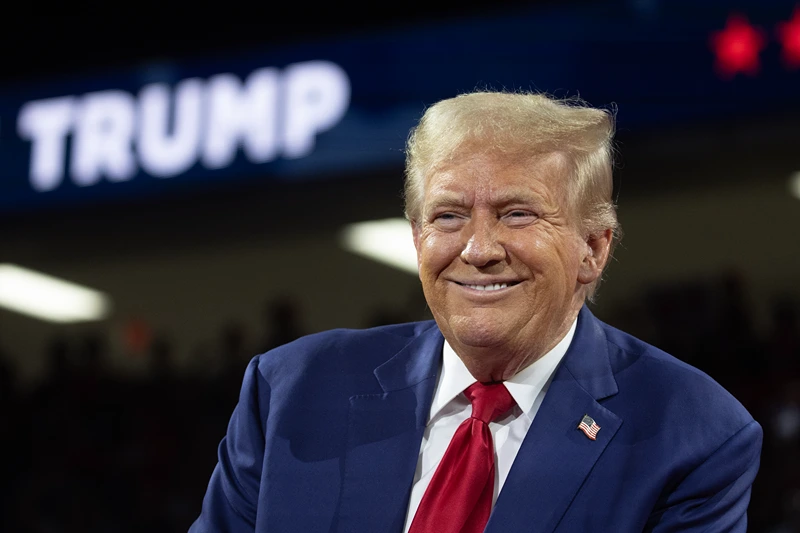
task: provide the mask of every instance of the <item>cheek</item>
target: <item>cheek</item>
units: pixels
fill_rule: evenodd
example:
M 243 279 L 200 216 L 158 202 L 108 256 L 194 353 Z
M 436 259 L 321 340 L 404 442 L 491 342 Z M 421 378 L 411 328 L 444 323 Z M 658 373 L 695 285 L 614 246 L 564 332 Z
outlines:
M 428 274 L 442 269 L 452 262 L 454 258 L 459 257 L 460 251 L 457 241 L 449 235 L 431 234 L 425 236 L 421 239 L 418 252 L 420 264 L 420 269 L 426 270 Z
M 509 251 L 521 261 L 529 269 L 534 272 L 544 273 L 552 268 L 553 264 L 557 259 L 557 255 L 548 236 L 544 235 L 529 235 L 515 240 Z
M 535 235 L 528 235 L 526 239 L 515 241 L 514 253 L 525 265 L 531 272 L 551 277 L 558 276 L 567 276 L 572 277 L 577 271 L 580 261 L 576 259 L 579 254 L 573 242 L 566 242 L 546 233 Z
M 574 242 L 564 243 L 562 248 L 559 251 L 557 259 L 561 266 L 560 267 L 569 282 L 573 282 L 577 281 L 580 269 L 582 257 L 581 254 L 582 248 L 578 246 Z

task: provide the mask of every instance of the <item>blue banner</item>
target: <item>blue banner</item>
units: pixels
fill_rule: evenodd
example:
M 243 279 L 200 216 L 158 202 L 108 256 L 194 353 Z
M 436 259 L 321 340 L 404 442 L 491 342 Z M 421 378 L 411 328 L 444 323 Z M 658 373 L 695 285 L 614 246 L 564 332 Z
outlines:
M 618 108 L 618 128 L 628 131 L 799 108 L 800 48 L 800 13 L 793 2 L 741 3 L 733 10 L 729 3 L 714 0 L 701 3 L 637 1 L 571 8 L 530 9 L 500 17 L 477 18 L 268 50 L 226 60 L 150 64 L 136 69 L 0 90 L 0 211 L 8 212 L 111 200 L 211 184 L 216 186 L 248 180 L 307 180 L 384 168 L 400 168 L 406 135 L 427 105 L 456 94 L 482 88 L 544 91 L 560 96 L 580 95 L 594 105 Z

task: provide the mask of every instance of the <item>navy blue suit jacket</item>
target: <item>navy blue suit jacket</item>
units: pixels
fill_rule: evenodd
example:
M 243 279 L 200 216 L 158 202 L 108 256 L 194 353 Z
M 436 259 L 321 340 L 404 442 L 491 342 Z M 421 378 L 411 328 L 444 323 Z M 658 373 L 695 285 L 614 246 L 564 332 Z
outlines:
M 515 532 L 744 532 L 751 485 L 758 469 L 762 429 L 733 397 L 706 375 L 655 348 L 599 321 L 585 308 L 581 311 L 574 340 L 554 375 L 550 388 L 517 456 L 486 527 L 486 533 Z M 212 475 L 200 515 L 190 533 L 303 532 L 401 533 L 441 358 L 443 338 L 434 321 L 359 330 L 338 330 L 308 336 L 255 358 L 247 369 L 239 401 L 219 450 L 219 462 Z M 576 427 L 586 413 L 602 428 L 592 441 Z

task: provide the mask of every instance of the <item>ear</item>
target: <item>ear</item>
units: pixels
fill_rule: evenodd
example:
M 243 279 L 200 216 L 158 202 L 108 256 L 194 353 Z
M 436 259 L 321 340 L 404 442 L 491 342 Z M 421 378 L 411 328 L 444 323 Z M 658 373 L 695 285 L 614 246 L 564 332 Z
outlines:
M 578 281 L 586 286 L 599 278 L 608 260 L 613 234 L 612 229 L 606 229 L 600 232 L 588 235 L 585 240 L 585 254 L 579 269 Z

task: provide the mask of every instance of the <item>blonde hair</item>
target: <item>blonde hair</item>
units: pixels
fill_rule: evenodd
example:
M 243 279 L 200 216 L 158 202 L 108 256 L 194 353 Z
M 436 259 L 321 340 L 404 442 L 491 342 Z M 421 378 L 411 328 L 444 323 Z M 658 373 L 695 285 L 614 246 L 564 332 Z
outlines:
M 405 206 L 406 217 L 414 224 L 419 223 L 424 196 L 425 179 L 442 166 L 446 165 L 465 153 L 501 154 L 510 157 L 529 159 L 555 152 L 564 153 L 571 168 L 564 186 L 570 206 L 583 235 L 593 235 L 611 228 L 613 234 L 612 247 L 620 238 L 620 229 L 612 196 L 612 182 L 614 118 L 611 112 L 590 107 L 580 98 L 557 99 L 548 95 L 535 93 L 475 92 L 440 101 L 426 110 L 418 125 L 412 129 L 406 145 Z M 589 299 L 594 294 L 599 278 L 588 290 Z

